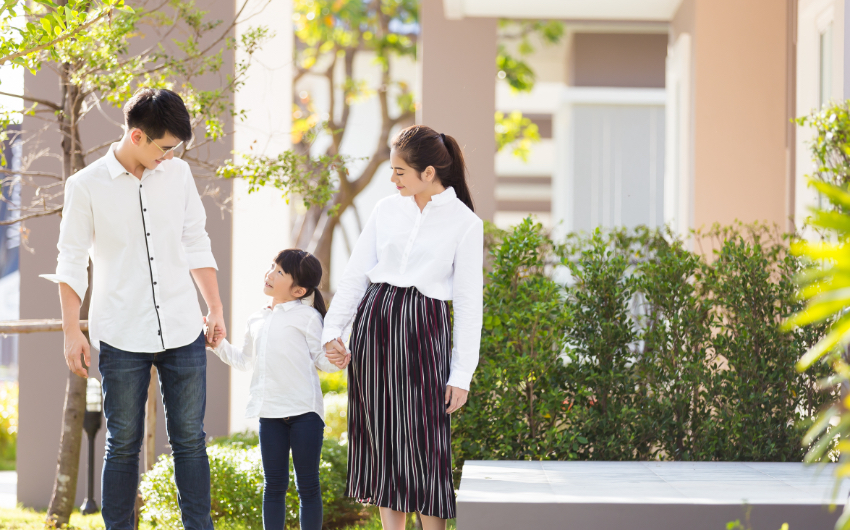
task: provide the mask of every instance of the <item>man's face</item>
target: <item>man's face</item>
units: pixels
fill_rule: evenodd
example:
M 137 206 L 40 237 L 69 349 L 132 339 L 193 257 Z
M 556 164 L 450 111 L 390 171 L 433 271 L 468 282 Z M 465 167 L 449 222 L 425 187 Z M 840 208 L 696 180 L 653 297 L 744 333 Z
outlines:
M 167 131 L 162 138 L 155 139 L 149 138 L 141 129 L 133 129 L 132 134 L 133 143 L 137 148 L 137 157 L 140 163 L 146 168 L 151 170 L 156 168 L 162 161 L 171 159 L 174 155 L 173 149 L 178 147 L 182 142 Z

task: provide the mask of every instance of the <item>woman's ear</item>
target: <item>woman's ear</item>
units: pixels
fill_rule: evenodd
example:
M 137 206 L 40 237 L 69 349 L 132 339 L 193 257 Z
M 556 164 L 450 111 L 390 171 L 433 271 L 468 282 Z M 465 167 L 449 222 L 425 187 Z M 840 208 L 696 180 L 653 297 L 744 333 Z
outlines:
M 427 166 L 429 167 L 426 167 L 422 174 L 423 180 L 427 181 L 428 183 L 433 182 L 436 175 L 435 167 L 431 166 Z

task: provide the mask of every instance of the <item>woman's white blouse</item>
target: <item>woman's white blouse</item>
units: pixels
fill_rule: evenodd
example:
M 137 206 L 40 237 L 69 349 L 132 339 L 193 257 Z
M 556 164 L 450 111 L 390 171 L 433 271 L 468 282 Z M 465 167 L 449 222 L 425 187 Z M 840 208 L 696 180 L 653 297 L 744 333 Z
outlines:
M 243 371 L 253 370 L 249 399 L 245 417 L 280 418 L 315 412 L 324 420 L 323 398 L 316 368 L 330 373 L 340 370 L 327 359 L 321 340 L 322 318 L 317 310 L 296 300 L 269 308 L 265 308 L 249 317 L 243 345 L 240 349 L 224 340 L 215 348 L 208 348 L 230 366 Z
M 453 302 L 453 345 L 449 385 L 468 390 L 473 373 L 478 364 L 483 307 L 483 221 L 458 199 L 453 188 L 435 195 L 421 212 L 413 197 L 393 196 L 381 200 L 376 206 L 356 244 L 325 319 L 322 345 L 342 335 L 350 328 L 359 304 L 370 283 L 385 283 L 400 287 L 414 287 L 427 297 Z

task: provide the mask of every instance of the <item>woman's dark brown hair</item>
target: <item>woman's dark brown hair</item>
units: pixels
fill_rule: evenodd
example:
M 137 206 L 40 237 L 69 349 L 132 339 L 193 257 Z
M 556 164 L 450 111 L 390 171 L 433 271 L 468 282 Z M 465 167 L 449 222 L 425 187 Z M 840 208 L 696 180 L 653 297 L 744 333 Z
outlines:
M 308 252 L 298 249 L 288 249 L 280 252 L 274 260 L 276 264 L 280 266 L 284 273 L 289 274 L 292 278 L 295 286 L 305 288 L 307 292 L 302 299 L 314 294 L 313 306 L 324 318 L 326 314 L 326 306 L 319 288 L 322 277 L 322 266 L 318 259 Z
M 461 148 L 455 139 L 448 135 L 438 133 L 429 127 L 420 125 L 414 125 L 400 131 L 393 139 L 391 143 L 398 155 L 412 168 L 421 174 L 429 165 L 435 168 L 436 176 L 444 187 L 453 187 L 457 196 L 470 210 L 474 211 L 474 207 L 466 177 L 466 168 Z

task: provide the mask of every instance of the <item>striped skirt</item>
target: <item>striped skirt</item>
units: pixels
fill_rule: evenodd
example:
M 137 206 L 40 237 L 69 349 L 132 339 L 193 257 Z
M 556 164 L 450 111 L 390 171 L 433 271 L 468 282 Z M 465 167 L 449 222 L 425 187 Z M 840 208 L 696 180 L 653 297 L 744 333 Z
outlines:
M 456 507 L 451 471 L 450 416 L 446 413 L 445 390 L 449 372 L 451 348 L 451 324 L 447 302 L 423 296 L 416 288 L 401 288 L 386 284 L 371 284 L 361 302 L 354 321 L 350 346 L 352 357 L 349 369 L 349 398 L 348 411 L 349 445 L 346 495 L 367 503 L 403 512 L 417 512 L 446 519 L 455 517 Z

